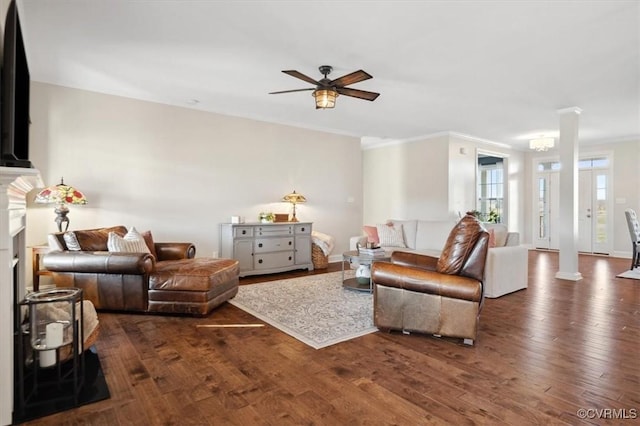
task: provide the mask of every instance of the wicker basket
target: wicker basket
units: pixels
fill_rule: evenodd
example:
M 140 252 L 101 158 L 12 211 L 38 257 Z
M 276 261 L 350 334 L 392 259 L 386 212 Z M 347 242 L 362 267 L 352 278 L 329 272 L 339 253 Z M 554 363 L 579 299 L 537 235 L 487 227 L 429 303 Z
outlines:
M 312 261 L 315 269 L 324 269 L 328 268 L 328 256 L 326 256 L 322 250 L 317 244 L 313 243 L 312 246 Z

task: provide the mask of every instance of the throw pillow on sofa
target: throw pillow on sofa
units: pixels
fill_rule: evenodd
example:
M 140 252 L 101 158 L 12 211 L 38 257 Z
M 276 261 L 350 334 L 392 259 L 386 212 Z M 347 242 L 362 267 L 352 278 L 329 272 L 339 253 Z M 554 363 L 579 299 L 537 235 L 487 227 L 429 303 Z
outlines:
M 157 259 L 157 253 L 155 249 L 155 245 L 151 231 L 146 231 L 141 234 L 151 254 Z
M 63 238 L 67 247 L 68 251 L 81 251 L 82 249 L 78 240 L 74 232 L 70 231 L 64 233 Z
M 404 235 L 403 228 L 402 224 L 397 224 L 389 223 L 387 224 L 380 224 L 376 225 L 378 235 L 379 239 L 379 244 L 384 247 L 395 247 L 406 248 L 407 246 L 404 240 Z
M 123 238 L 114 232 L 110 232 L 108 236 L 107 247 L 110 252 L 146 253 L 151 253 L 142 235 L 133 226 Z
M 488 247 L 491 248 L 497 247 L 496 246 L 496 242 L 495 231 L 494 229 L 490 229 L 488 230 L 489 236 Z

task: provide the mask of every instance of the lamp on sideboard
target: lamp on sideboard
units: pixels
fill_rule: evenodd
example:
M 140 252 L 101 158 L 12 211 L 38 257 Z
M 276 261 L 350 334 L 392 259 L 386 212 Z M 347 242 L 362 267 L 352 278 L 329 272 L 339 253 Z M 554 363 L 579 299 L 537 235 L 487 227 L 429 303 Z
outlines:
M 69 226 L 69 219 L 67 215 L 69 212 L 68 204 L 83 205 L 87 204 L 86 198 L 82 192 L 71 186 L 65 184 L 62 177 L 60 184 L 53 186 L 49 186 L 38 193 L 35 198 L 35 203 L 50 204 L 56 204 L 54 211 L 56 215 L 55 221 L 59 232 L 67 231 Z M 63 224 L 65 225 L 63 230 Z
M 294 190 L 293 192 L 288 194 L 283 197 L 282 201 L 291 203 L 293 206 L 293 213 L 290 222 L 298 222 L 297 218 L 296 217 L 296 204 L 306 202 L 306 198 L 303 195 L 299 194 Z

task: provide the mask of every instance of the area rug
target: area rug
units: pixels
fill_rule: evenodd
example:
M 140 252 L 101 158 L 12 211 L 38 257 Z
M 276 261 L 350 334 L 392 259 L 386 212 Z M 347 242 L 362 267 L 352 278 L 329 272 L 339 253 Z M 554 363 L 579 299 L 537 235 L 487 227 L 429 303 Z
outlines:
M 633 270 L 629 270 L 616 276 L 616 277 L 633 279 L 640 280 L 640 268 L 634 268 Z
M 377 331 L 373 323 L 373 303 L 371 294 L 343 289 L 341 271 L 297 278 L 240 286 L 238 294 L 229 302 L 234 305 L 312 347 L 318 349 Z M 349 270 L 344 273 L 347 278 L 354 276 L 353 270 Z

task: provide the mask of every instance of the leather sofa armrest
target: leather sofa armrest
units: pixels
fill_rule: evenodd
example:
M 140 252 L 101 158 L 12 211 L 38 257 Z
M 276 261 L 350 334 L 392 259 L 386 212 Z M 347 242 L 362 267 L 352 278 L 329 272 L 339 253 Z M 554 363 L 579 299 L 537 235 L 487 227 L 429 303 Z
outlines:
M 153 256 L 148 253 L 122 253 L 100 252 L 70 251 L 53 251 L 44 255 L 43 260 L 43 266 L 48 270 L 54 272 L 87 273 L 121 274 L 138 275 L 148 274 L 153 271 L 155 264 Z
M 371 275 L 372 280 L 375 285 L 382 285 L 422 293 L 438 295 L 444 297 L 480 302 L 482 299 L 482 283 L 475 279 L 457 275 L 442 274 L 437 272 L 428 270 L 385 262 L 376 262 L 372 264 Z
M 191 243 L 169 242 L 154 243 L 158 261 L 173 260 L 190 259 L 195 257 L 196 250 L 195 246 Z
M 438 258 L 424 254 L 410 252 L 398 251 L 394 251 L 391 256 L 391 263 L 398 265 L 414 267 L 434 271 L 436 268 Z

